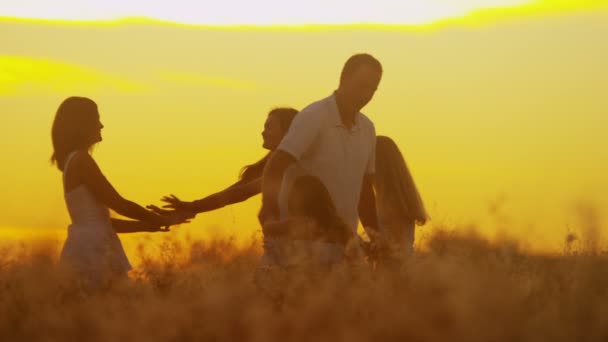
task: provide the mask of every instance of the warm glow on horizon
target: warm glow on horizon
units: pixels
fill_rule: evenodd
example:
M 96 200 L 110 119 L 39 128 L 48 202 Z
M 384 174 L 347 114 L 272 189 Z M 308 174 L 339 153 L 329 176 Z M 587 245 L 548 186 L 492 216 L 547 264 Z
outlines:
M 30 0 L 0 4 L 0 15 L 9 17 L 56 20 L 114 20 L 126 18 L 146 18 L 184 24 L 209 25 L 290 25 L 313 24 L 358 24 L 362 23 L 418 25 L 429 24 L 442 20 L 463 17 L 475 11 L 500 8 L 509 8 L 536 3 L 538 0 L 378 0 L 371 1 L 353 0 L 310 0 L 304 3 L 295 4 L 282 0 L 265 0 L 251 1 L 243 0 L 221 1 L 199 1 L 187 0 L 143 2 L 136 1 L 111 0 L 92 2 L 84 2 L 76 0 L 65 0 L 51 1 Z
M 104 140 L 93 153 L 104 173 L 125 197 L 141 204 L 158 204 L 161 196 L 173 193 L 186 200 L 198 199 L 235 183 L 240 169 L 264 157 L 260 135 L 268 110 L 281 106 L 301 108 L 335 90 L 343 62 L 353 53 L 368 52 L 379 58 L 385 70 L 377 95 L 364 112 L 374 121 L 378 134 L 391 136 L 403 150 L 433 221 L 421 230 L 422 236 L 437 226 L 456 227 L 474 225 L 487 236 L 503 233 L 517 237 L 534 248 L 560 250 L 566 232 L 608 225 L 607 139 L 608 99 L 604 94 L 608 77 L 608 0 L 367 0 L 312 0 L 297 6 L 281 0 L 241 1 L 123 1 L 35 0 L 0 2 L 0 50 L 0 141 L 2 162 L 0 186 L 6 196 L 0 208 L 0 243 L 8 237 L 31 239 L 40 230 L 63 239 L 68 220 L 61 185 L 61 173 L 48 163 L 51 152 L 50 127 L 58 104 L 69 95 L 89 96 L 99 104 Z M 243 203 L 200 215 L 190 224 L 175 229 L 197 237 L 207 234 L 235 235 L 242 241 L 261 231 L 256 217 L 260 204 L 259 195 Z M 323 24 L 315 27 L 297 25 L 304 23 Z M 238 25 L 218 28 L 205 25 Z

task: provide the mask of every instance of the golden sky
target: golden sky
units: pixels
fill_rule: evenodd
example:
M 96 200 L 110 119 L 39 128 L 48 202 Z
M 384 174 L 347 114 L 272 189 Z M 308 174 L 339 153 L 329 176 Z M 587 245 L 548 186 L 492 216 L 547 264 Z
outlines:
M 304 2 L 296 2 L 280 0 L 265 0 L 249 1 L 239 0 L 215 1 L 206 0 L 200 1 L 187 0 L 165 1 L 130 1 L 116 0 L 94 1 L 62 0 L 55 1 L 25 0 L 0 5 L 0 13 L 4 13 L 8 16 L 32 18 L 75 20 L 104 20 L 128 17 L 145 17 L 180 23 L 220 25 L 260 24 L 264 25 L 281 24 L 302 24 L 319 23 L 328 24 L 362 22 L 412 24 L 423 24 L 442 19 L 466 15 L 475 10 L 488 8 L 516 6 L 532 2 L 532 0 L 403 0 L 396 1 L 378 0 L 373 2 L 357 0 L 311 0 Z
M 514 235 L 533 247 L 559 249 L 568 229 L 578 232 L 589 226 L 606 227 L 608 154 L 607 150 L 608 78 L 608 11 L 605 1 L 373 1 L 374 6 L 357 1 L 309 1 L 300 8 L 273 0 L 258 1 L 253 8 L 249 1 L 222 1 L 220 7 L 205 1 L 91 2 L 60 0 L 52 2 L 28 1 L 0 2 L 0 116 L 1 162 L 0 187 L 5 195 L 0 213 L 0 239 L 40 229 L 63 229 L 69 223 L 61 191 L 61 174 L 50 166 L 50 126 L 56 107 L 69 95 L 89 96 L 99 103 L 105 138 L 93 153 L 103 170 L 123 195 L 142 204 L 157 203 L 161 196 L 172 192 L 186 199 L 198 198 L 231 184 L 241 167 L 263 156 L 260 133 L 268 109 L 286 105 L 300 108 L 331 93 L 336 86 L 342 63 L 353 53 L 365 51 L 378 56 L 386 72 L 375 100 L 363 111 L 375 122 L 378 133 L 392 136 L 402 148 L 433 218 L 433 225 L 458 226 L 476 223 L 484 233 Z M 261 200 L 257 196 L 245 203 L 200 216 L 183 231 L 221 231 L 247 237 L 259 230 L 255 218 Z M 278 27 L 273 29 L 204 27 L 198 25 L 344 23 L 354 24 L 363 22 L 406 26 Z M 139 17 L 197 25 L 175 25 L 151 21 L 121 21 L 108 25 L 84 20 L 113 20 L 128 17 Z M 581 217 L 581 206 L 598 208 L 597 224 L 590 215 Z M 63 19 L 45 22 L 31 19 Z
M 484 10 L 503 10 L 507 9 L 548 12 L 599 7 L 607 5 L 605 0 L 376 0 L 372 1 L 354 0 L 309 0 L 305 2 L 297 2 L 281 0 L 235 0 L 215 1 L 209 0 L 135 1 L 113 0 L 96 1 L 64 0 L 49 1 L 41 0 L 22 0 L 0 3 L 0 15 L 8 17 L 60 20 L 94 21 L 130 18 L 146 18 L 177 23 L 203 25 L 289 25 L 312 24 L 343 24 L 364 23 L 420 25 L 429 24 L 446 19 L 459 18 Z

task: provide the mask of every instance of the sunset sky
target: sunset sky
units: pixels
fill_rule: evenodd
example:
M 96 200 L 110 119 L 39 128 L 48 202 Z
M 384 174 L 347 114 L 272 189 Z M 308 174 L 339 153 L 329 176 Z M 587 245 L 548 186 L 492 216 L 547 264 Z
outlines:
M 276 0 L 246 1 L 148 1 L 0 0 L 0 136 L 1 156 L 0 185 L 5 197 L 0 208 L 0 240 L 36 236 L 37 232 L 64 231 L 69 221 L 61 191 L 61 174 L 50 165 L 50 129 L 55 109 L 69 95 L 89 96 L 99 104 L 105 137 L 93 154 L 107 176 L 124 196 L 142 204 L 157 203 L 162 196 L 171 192 L 185 199 L 196 199 L 233 183 L 241 167 L 264 156 L 260 134 L 267 111 L 277 106 L 302 107 L 331 93 L 336 87 L 341 66 L 352 53 L 371 52 L 383 63 L 385 73 L 376 97 L 364 111 L 376 123 L 377 133 L 392 136 L 402 149 L 434 221 L 426 228 L 477 225 L 487 236 L 513 235 L 532 247 L 559 250 L 568 229 L 580 234 L 584 227 L 607 227 L 608 185 L 608 95 L 608 1 L 506 0 L 404 0 L 400 1 L 314 0 L 299 3 Z M 247 238 L 259 229 L 255 217 L 261 198 L 255 197 L 248 202 L 199 216 L 191 225 L 178 228 L 190 232 L 212 231 Z M 588 212 L 595 207 L 597 218 Z
M 238 0 L 214 1 L 209 0 L 139 1 L 108 0 L 104 1 L 60 0 L 50 2 L 42 0 L 21 0 L 19 1 L 4 1 L 0 6 L 0 14 L 7 17 L 64 20 L 112 20 L 133 17 L 154 19 L 178 23 L 210 25 L 260 25 L 339 24 L 365 23 L 422 25 L 452 18 L 460 18 L 482 10 L 500 10 L 511 9 L 527 11 L 542 12 L 566 11 L 602 7 L 607 3 L 603 0 L 415 0 L 377 0 L 373 1 L 351 0 L 311 0 L 304 2 L 298 2 L 279 0 L 264 0 L 252 1 Z
M 241 0 L 213 1 L 207 0 L 199 1 L 187 0 L 165 1 L 128 1 L 118 0 L 96 1 L 60 0 L 51 2 L 38 0 L 24 0 L 1 5 L 0 12 L 8 16 L 31 18 L 73 20 L 109 20 L 130 17 L 144 17 L 180 23 L 214 25 L 240 25 L 247 24 L 264 25 L 285 24 L 289 25 L 306 24 L 346 24 L 368 22 L 387 24 L 427 24 L 438 20 L 464 16 L 476 10 L 492 8 L 504 8 L 528 5 L 534 1 L 528 0 L 404 0 L 399 1 L 383 0 L 371 1 L 351 0 L 311 0 L 304 2 L 298 2 L 279 0 L 267 0 L 249 1 Z

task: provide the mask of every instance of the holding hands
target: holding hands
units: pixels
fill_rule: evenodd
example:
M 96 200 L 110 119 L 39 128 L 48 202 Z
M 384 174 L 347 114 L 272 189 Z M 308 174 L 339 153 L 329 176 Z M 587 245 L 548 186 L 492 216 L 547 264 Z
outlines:
M 152 209 L 153 213 L 146 211 L 147 217 L 146 219 L 138 220 L 111 219 L 113 229 L 118 233 L 156 232 L 169 232 L 171 226 L 189 222 L 189 220 L 194 216 L 188 212 L 164 210 L 162 214 Z
M 179 198 L 172 194 L 171 195 L 162 197 L 161 201 L 167 203 L 166 205 L 163 205 L 163 208 L 166 208 L 194 213 L 196 212 L 195 202 L 188 202 L 180 200 Z
M 185 223 L 190 223 L 190 219 L 194 218 L 195 214 L 191 212 L 184 210 L 172 210 L 162 209 L 154 205 L 148 205 L 146 208 L 158 215 L 159 219 L 158 225 L 156 225 L 156 229 L 151 231 L 169 231 L 171 226 L 177 225 Z

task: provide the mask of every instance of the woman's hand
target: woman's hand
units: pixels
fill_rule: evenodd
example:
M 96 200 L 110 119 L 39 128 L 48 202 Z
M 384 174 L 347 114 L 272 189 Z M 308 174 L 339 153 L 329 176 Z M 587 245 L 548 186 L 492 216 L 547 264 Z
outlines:
M 163 208 L 168 208 L 178 210 L 193 212 L 197 211 L 196 210 L 194 203 L 195 202 L 188 202 L 182 201 L 177 197 L 172 194 L 168 196 L 164 196 L 161 200 L 162 201 L 169 204 L 163 205 Z
M 173 210 L 163 209 L 155 205 L 147 205 L 146 208 L 150 210 L 159 215 L 166 216 L 164 215 L 168 215 L 174 212 L 176 210 Z
M 190 219 L 194 218 L 195 214 L 191 212 L 183 210 L 172 210 L 162 209 L 154 205 L 148 205 L 147 208 L 151 210 L 158 215 L 160 215 L 163 221 L 162 226 L 168 228 L 168 226 L 176 225 L 184 223 L 190 223 Z
M 190 223 L 190 218 L 191 220 L 194 216 L 191 212 L 180 210 L 174 210 L 176 211 L 169 212 L 164 215 L 162 215 L 166 220 L 166 224 L 167 226 L 178 225 L 184 223 Z
M 117 219 L 111 218 L 113 229 L 118 233 L 128 233 L 151 232 L 166 232 L 170 231 L 169 227 L 163 225 L 159 223 L 152 223 L 148 221 L 143 221 L 127 220 Z

